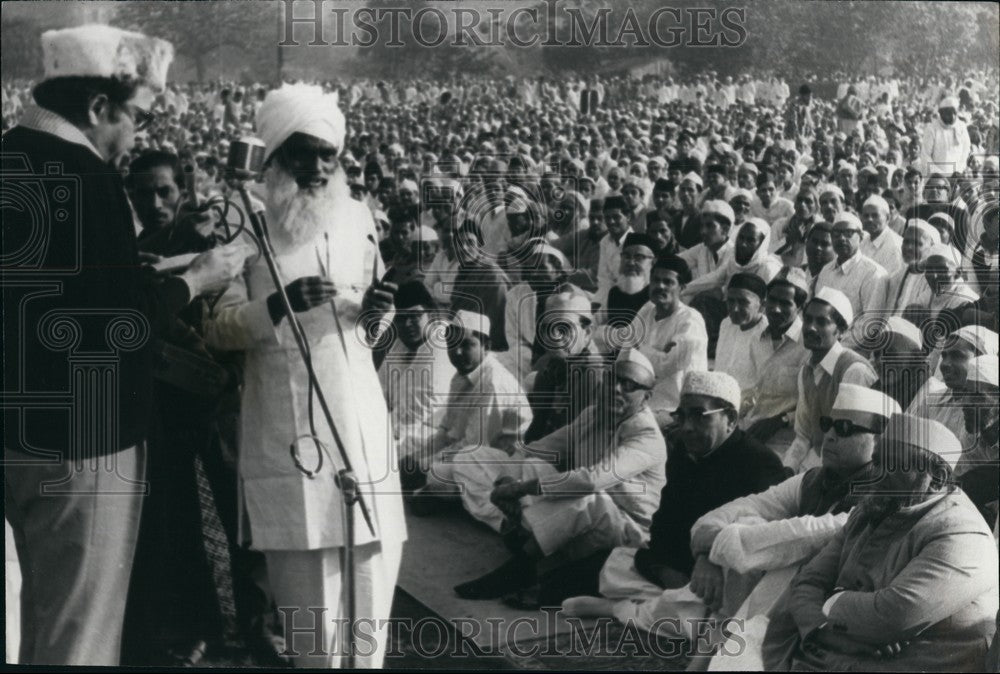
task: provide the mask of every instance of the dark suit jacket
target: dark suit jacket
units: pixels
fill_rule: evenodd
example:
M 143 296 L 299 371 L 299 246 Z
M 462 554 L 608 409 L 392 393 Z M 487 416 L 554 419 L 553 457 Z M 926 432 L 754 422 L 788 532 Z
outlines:
M 133 220 L 120 174 L 88 148 L 36 130 L 17 126 L 2 137 L 4 190 L 32 196 L 40 208 L 5 209 L 3 224 L 3 322 L 4 392 L 9 396 L 3 414 L 5 448 L 17 451 L 47 450 L 82 457 L 101 455 L 136 445 L 145 438 L 151 398 L 153 362 L 152 341 L 168 328 L 173 315 L 189 301 L 189 291 L 180 279 L 158 280 L 139 266 Z

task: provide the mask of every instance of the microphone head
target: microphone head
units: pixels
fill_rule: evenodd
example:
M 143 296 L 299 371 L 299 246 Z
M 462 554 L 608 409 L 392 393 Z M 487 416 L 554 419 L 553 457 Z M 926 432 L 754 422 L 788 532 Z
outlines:
M 253 178 L 262 171 L 265 159 L 266 145 L 259 139 L 247 136 L 231 143 L 227 158 L 227 172 L 230 176 L 244 180 Z

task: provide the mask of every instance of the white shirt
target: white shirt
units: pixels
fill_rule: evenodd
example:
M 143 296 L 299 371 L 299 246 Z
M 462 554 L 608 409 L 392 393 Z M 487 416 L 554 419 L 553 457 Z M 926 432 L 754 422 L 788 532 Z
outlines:
M 866 238 L 861 242 L 860 249 L 861 253 L 883 267 L 889 276 L 901 269 L 904 264 L 901 251 L 902 237 L 887 226 L 876 239 Z
M 930 306 L 932 292 L 922 272 L 911 271 L 906 265 L 894 274 L 886 278 L 884 285 L 884 294 L 881 306 L 882 311 L 889 312 L 890 315 L 900 316 L 908 306 L 915 305 L 925 309 Z
M 793 469 L 798 473 L 820 464 L 820 454 L 821 448 L 812 446 L 811 434 L 812 427 L 819 425 L 819 410 L 810 409 L 805 399 L 804 388 L 805 378 L 810 371 L 814 382 L 818 387 L 824 377 L 833 377 L 837 363 L 844 348 L 839 342 L 835 343 L 815 368 L 807 361 L 800 370 L 798 389 L 799 396 L 796 407 L 794 428 L 796 436 L 783 458 L 783 464 Z M 869 387 L 874 383 L 877 377 L 865 363 L 854 363 L 846 369 L 839 384 L 848 383 Z
M 655 412 L 673 412 L 677 407 L 684 375 L 688 371 L 708 371 L 707 349 L 708 339 L 703 318 L 700 313 L 680 302 L 673 314 L 661 320 L 656 320 L 656 305 L 650 301 L 641 308 L 632 322 L 630 332 L 634 337 L 634 342 L 626 345 L 636 347 L 648 358 L 653 366 L 656 380 L 649 407 Z
M 468 375 L 456 373 L 451 381 L 447 405 L 441 427 L 445 437 L 443 446 L 453 449 L 468 449 L 483 446 L 507 449 L 520 439 L 529 426 L 532 416 L 530 406 L 520 385 L 509 371 L 500 364 L 492 353 L 487 353 L 479 367 Z
M 501 204 L 482 216 L 479 223 L 484 239 L 484 252 L 495 260 L 507 251 L 511 238 L 511 234 L 507 222 L 505 206 Z
M 731 257 L 735 254 L 735 247 L 731 239 L 727 239 L 717 251 L 713 251 L 704 244 L 699 244 L 678 254 L 688 263 L 693 280 L 698 278 L 726 265 Z
M 884 293 L 884 283 L 887 275 L 885 269 L 858 250 L 852 257 L 841 265 L 836 258 L 823 267 L 818 275 L 815 287 L 816 293 L 823 287 L 830 286 L 844 293 L 850 301 L 856 318 L 866 311 L 878 308 Z
M 380 383 L 385 394 L 395 436 L 398 441 L 400 457 L 408 456 L 425 446 L 442 420 L 446 407 L 446 401 L 455 369 L 448 358 L 446 349 L 424 342 L 413 351 L 397 339 L 387 354 L 378 372 Z
M 765 209 L 759 197 L 755 197 L 751 205 L 751 213 L 753 217 L 758 217 L 764 219 L 768 224 L 773 225 L 779 220 L 790 218 L 794 213 L 794 206 L 791 200 L 776 195 L 772 200 L 771 205 Z
M 632 230 L 630 226 L 616 243 L 609 231 L 599 242 L 599 258 L 597 274 L 598 291 L 596 297 L 607 297 L 607 294 L 617 281 L 620 269 L 621 247 L 625 238 Z
M 428 267 L 424 282 L 436 301 L 444 305 L 450 304 L 453 285 L 459 270 L 459 258 L 449 259 L 444 250 L 439 250 Z
M 748 356 L 755 343 L 759 341 L 762 333 L 768 326 L 767 318 L 761 316 L 755 324 L 746 329 L 737 326 L 727 317 L 721 322 L 715 360 L 715 370 L 727 373 L 734 377 L 740 385 L 741 390 L 747 390 L 756 383 L 759 375 L 754 362 Z

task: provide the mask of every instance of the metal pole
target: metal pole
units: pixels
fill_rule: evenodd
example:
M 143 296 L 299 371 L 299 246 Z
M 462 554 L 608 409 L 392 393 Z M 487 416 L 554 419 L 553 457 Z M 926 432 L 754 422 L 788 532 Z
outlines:
M 359 495 L 357 482 L 353 473 L 348 470 L 342 470 L 337 474 L 344 501 L 345 509 L 345 540 L 342 575 L 352 580 L 346 586 L 345 597 L 345 620 L 346 634 L 342 637 L 343 645 L 346 650 L 346 668 L 352 670 L 356 667 L 355 638 L 353 631 L 356 618 L 356 587 L 353 581 L 354 575 L 354 519 L 353 506 Z
M 275 262 L 270 242 L 252 206 L 244 183 L 240 181 L 237 188 L 241 196 L 249 219 L 261 246 L 261 250 L 268 267 L 278 295 L 282 302 L 291 331 L 310 376 L 314 378 L 314 374 L 304 332 L 291 305 Z M 343 465 L 343 470 L 353 474 L 352 464 L 335 424 L 323 391 L 316 381 L 314 391 L 338 449 Z M 355 487 L 355 495 L 352 503 L 357 502 L 371 534 L 376 535 L 369 511 L 361 493 Z M 345 547 L 353 546 L 353 539 L 345 541 Z

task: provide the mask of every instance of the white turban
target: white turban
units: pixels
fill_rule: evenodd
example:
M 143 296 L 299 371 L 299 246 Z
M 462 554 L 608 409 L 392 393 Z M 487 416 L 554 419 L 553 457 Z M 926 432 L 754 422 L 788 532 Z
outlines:
M 343 147 L 346 130 L 345 119 L 338 105 L 337 93 L 325 94 L 320 86 L 299 83 L 285 85 L 267 94 L 257 115 L 258 132 L 266 146 L 266 154 L 268 158 L 294 133 L 304 133 L 327 141 L 339 150 Z

